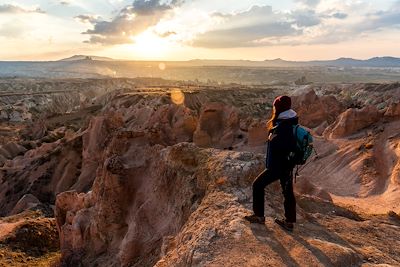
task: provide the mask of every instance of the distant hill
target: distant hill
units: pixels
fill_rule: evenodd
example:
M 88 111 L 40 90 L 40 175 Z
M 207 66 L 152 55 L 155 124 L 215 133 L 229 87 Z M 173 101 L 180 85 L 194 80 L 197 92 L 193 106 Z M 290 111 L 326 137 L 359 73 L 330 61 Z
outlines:
M 114 59 L 106 57 L 95 56 L 87 55 L 73 55 L 75 56 L 71 56 L 71 57 L 59 60 L 60 61 L 72 61 L 85 60 L 89 60 L 106 61 L 114 61 Z
M 289 61 L 279 58 L 271 60 L 258 61 L 242 60 L 208 60 L 198 59 L 187 61 L 186 64 L 191 65 L 191 64 L 196 66 L 200 65 L 207 66 L 238 66 L 261 67 L 290 67 L 313 66 L 320 66 L 347 67 L 380 67 L 384 68 L 391 67 L 400 67 L 400 58 L 390 57 L 375 57 L 370 59 L 364 60 L 355 59 L 351 58 L 341 58 L 334 60 L 325 60 L 303 61 Z
M 400 67 L 400 58 L 390 57 L 375 57 L 366 60 L 362 60 L 350 58 L 341 58 L 334 60 L 326 60 L 304 61 L 286 61 L 279 58 L 272 60 L 264 60 L 265 65 L 290 67 L 291 66 L 324 66 L 347 67 L 384 67 L 382 68 L 391 67 Z

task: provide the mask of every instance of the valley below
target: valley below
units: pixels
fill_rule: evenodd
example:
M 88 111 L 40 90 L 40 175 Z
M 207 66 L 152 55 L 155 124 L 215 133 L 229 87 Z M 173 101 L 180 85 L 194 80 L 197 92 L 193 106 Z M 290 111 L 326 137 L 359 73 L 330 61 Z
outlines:
M 0 266 L 263 266 L 400 266 L 400 82 L 361 83 L 349 79 L 346 83 L 312 82 L 248 84 L 179 81 L 156 78 L 112 78 L 108 77 L 46 78 L 0 78 Z M 272 103 L 275 97 L 284 94 L 290 95 L 301 124 L 309 128 L 313 135 L 316 152 L 305 166 L 301 165 L 295 186 L 299 217 L 294 233 L 287 233 L 273 222 L 273 217 L 283 215 L 280 184 L 275 183 L 266 189 L 266 225 L 251 225 L 242 218 L 251 213 L 251 182 L 265 166 L 266 123 L 271 114 Z

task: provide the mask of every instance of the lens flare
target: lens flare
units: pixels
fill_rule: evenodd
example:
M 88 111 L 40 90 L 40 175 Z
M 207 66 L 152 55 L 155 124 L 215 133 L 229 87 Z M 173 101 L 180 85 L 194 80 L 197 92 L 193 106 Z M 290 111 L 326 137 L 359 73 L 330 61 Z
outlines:
M 158 66 L 159 68 L 159 69 L 163 71 L 164 70 L 166 69 L 166 64 L 162 62 L 161 63 L 160 62 Z
M 174 104 L 178 105 L 182 105 L 184 103 L 185 97 L 182 91 L 178 89 L 173 89 L 171 92 L 171 100 Z

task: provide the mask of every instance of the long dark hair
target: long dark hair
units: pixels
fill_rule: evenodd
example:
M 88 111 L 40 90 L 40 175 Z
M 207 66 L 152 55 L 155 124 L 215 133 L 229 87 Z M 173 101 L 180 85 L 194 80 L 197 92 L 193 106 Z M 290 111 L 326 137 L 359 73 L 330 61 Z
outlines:
M 274 126 L 276 126 L 276 122 L 278 118 L 279 114 L 276 110 L 275 106 L 273 106 L 271 117 L 268 121 L 267 124 L 267 129 L 268 133 L 271 131 Z

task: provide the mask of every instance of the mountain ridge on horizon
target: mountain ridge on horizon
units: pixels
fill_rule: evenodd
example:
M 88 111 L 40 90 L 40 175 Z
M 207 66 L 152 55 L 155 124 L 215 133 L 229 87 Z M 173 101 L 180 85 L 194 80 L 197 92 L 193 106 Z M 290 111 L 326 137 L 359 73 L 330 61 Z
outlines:
M 338 67 L 400 67 L 400 57 L 386 56 L 378 56 L 367 59 L 357 59 L 349 57 L 341 57 L 336 59 L 326 60 L 287 60 L 280 58 L 260 60 L 234 59 L 201 59 L 201 58 L 186 60 L 139 60 L 121 59 L 92 55 L 84 55 L 81 54 L 57 60 L 47 61 L 4 61 L 0 60 L 1 64 L 14 63 L 61 63 L 88 62 L 92 61 L 101 62 L 173 62 L 178 64 L 198 66 L 221 66 L 266 67 L 298 67 L 305 66 L 309 67 L 313 66 Z
M 270 67 L 276 67 L 283 66 L 281 67 L 311 66 L 324 66 L 347 67 L 400 67 L 400 58 L 391 56 L 386 56 L 374 57 L 367 59 L 358 59 L 346 57 L 342 57 L 331 60 L 312 60 L 306 61 L 286 60 L 281 58 L 261 60 L 263 61 L 240 59 L 193 59 L 184 61 L 154 60 L 137 60 L 115 59 L 107 57 L 94 56 L 90 55 L 75 55 L 71 57 L 62 59 L 56 61 L 74 61 L 89 60 L 104 61 L 145 62 L 155 62 L 159 61 L 166 62 L 179 62 L 188 64 L 193 63 L 196 65 L 200 64 L 203 65 L 208 65 L 245 66 L 249 65 Z

